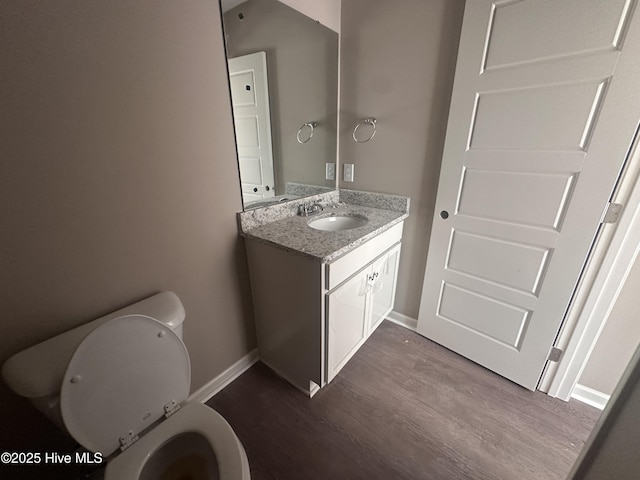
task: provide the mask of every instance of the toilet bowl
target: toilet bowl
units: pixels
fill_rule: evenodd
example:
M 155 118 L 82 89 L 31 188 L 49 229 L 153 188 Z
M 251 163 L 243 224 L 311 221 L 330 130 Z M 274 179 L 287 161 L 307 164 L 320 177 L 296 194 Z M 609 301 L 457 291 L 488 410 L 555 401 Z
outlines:
M 191 402 L 181 409 L 179 413 L 164 421 L 128 449 L 107 464 L 105 480 L 118 479 L 162 480 L 181 479 L 249 479 L 249 467 L 245 451 L 231 428 L 221 415 L 205 405 L 197 402 Z M 155 453 L 149 458 L 149 452 Z
M 5 363 L 2 373 L 6 383 L 18 393 L 31 399 L 36 406 L 55 422 L 62 426 L 87 450 L 100 453 L 107 461 L 104 480 L 141 479 L 248 480 L 250 476 L 246 452 L 231 427 L 221 415 L 199 402 L 187 402 L 190 385 L 190 362 L 186 348 L 180 337 L 184 310 L 178 297 L 170 291 L 155 296 L 83 326 L 73 330 L 16 354 Z

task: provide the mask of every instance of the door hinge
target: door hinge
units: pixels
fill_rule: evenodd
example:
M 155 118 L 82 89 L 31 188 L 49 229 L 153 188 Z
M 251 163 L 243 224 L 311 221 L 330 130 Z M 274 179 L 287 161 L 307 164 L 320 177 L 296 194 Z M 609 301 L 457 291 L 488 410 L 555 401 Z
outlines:
M 606 208 L 600 223 L 614 223 L 618 220 L 623 208 L 623 205 L 619 203 L 615 203 L 609 202 Z
M 556 347 L 552 347 L 548 356 L 548 361 L 554 362 L 558 362 L 560 359 L 562 355 L 563 351 L 560 349 Z
M 129 431 L 124 435 L 119 438 L 120 448 L 121 451 L 123 451 L 130 447 L 131 445 L 137 441 L 139 437 L 132 431 Z
M 180 409 L 180 405 L 174 400 L 172 400 L 165 405 L 164 404 L 165 418 L 166 418 L 170 417 L 172 415 Z

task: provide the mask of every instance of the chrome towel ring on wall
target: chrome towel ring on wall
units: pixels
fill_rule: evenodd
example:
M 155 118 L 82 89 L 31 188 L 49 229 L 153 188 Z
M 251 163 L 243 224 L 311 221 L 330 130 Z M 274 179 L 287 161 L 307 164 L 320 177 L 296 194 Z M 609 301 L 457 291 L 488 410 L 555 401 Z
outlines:
M 313 136 L 315 127 L 317 127 L 317 123 L 315 122 L 307 122 L 302 125 L 299 129 L 296 136 L 298 143 L 303 144 L 307 143 Z M 301 139 L 301 136 L 306 127 L 309 131 L 308 135 L 306 139 Z
M 360 143 L 365 143 L 371 140 L 375 136 L 376 132 L 376 119 L 371 117 L 362 120 L 356 124 L 355 128 L 354 128 L 352 136 L 355 142 Z M 366 138 L 360 141 L 357 137 L 357 133 L 359 128 L 367 124 L 372 125 L 372 130 L 370 135 Z

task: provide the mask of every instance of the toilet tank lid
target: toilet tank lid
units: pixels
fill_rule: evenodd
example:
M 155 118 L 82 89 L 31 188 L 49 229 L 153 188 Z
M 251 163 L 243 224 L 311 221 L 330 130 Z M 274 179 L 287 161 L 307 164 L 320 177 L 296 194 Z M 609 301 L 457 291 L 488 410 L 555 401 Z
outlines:
M 8 359 L 2 367 L 2 376 L 6 384 L 16 393 L 27 398 L 37 398 L 59 394 L 64 374 L 75 350 L 84 338 L 92 331 L 109 320 L 126 315 L 139 314 L 151 317 L 166 325 L 173 330 L 183 322 L 185 317 L 185 310 L 179 298 L 174 292 L 165 291 L 128 306 L 51 338 L 17 353 Z

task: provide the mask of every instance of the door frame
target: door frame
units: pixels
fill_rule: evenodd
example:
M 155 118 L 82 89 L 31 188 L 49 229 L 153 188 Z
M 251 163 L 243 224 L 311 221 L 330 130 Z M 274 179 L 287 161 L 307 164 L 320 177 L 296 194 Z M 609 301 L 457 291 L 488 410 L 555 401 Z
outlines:
M 547 362 L 537 389 L 568 402 L 622 288 L 628 274 L 640 250 L 640 135 L 637 128 L 635 135 L 631 142 L 621 174 L 609 202 L 620 203 L 624 206 L 618 221 L 613 224 L 603 224 L 596 238 L 586 265 L 580 278 L 554 346 L 564 351 L 558 363 Z

